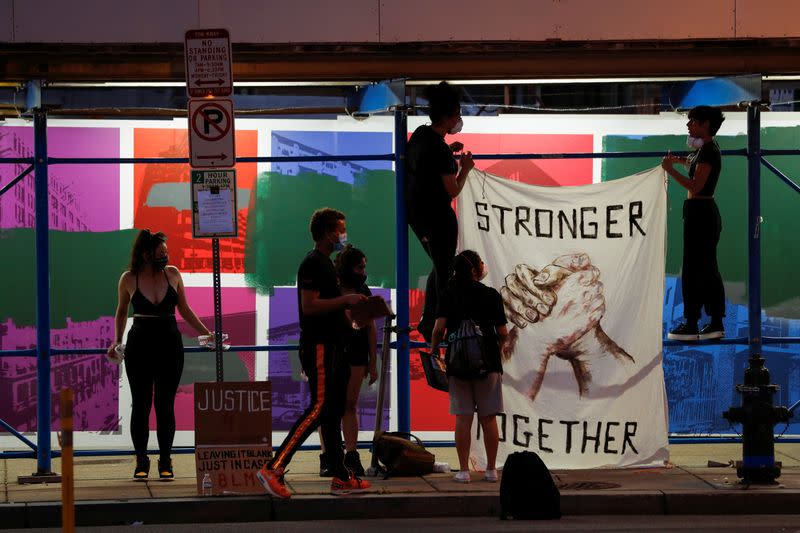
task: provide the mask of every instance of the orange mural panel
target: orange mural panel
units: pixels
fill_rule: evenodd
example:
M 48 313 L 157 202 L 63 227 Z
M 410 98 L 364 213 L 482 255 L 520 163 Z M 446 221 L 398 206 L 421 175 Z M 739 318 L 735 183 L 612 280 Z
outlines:
M 212 271 L 212 254 L 211 239 L 196 239 L 192 238 L 190 187 L 189 183 L 190 169 L 188 164 L 153 164 L 134 164 L 134 227 L 164 232 L 168 237 L 170 261 L 183 271 L 204 273 Z M 237 165 L 238 224 L 238 238 L 220 238 L 221 271 L 228 273 L 243 273 L 247 215 L 250 194 L 254 189 L 257 170 L 257 163 L 243 163 Z M 134 133 L 134 158 L 164 158 L 189 157 L 188 131 L 180 129 L 165 129 L 135 128 Z M 254 130 L 240 130 L 234 135 L 238 157 L 257 157 L 258 132 Z

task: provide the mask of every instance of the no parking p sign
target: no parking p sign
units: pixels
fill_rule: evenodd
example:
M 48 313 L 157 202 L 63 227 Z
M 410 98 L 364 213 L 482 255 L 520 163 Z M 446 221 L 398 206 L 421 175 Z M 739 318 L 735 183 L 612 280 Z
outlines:
M 235 163 L 235 147 L 233 102 L 229 99 L 190 99 L 188 108 L 190 151 L 191 166 L 195 168 L 224 167 L 232 167 Z

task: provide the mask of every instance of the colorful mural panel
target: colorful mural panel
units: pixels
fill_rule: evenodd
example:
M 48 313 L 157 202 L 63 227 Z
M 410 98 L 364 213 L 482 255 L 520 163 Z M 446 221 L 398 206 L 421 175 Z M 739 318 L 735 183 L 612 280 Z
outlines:
M 183 272 L 212 272 L 211 239 L 196 239 L 192 237 L 189 177 L 189 164 L 136 164 L 134 168 L 134 227 L 162 231 L 169 237 L 171 261 Z M 220 241 L 221 272 L 244 273 L 245 242 L 247 237 L 247 224 L 248 208 L 256 174 L 256 163 L 237 164 L 238 237 L 234 239 L 224 239 Z M 134 157 L 188 157 L 188 134 L 187 130 L 144 128 L 134 128 Z M 237 157 L 257 156 L 257 130 L 236 130 Z

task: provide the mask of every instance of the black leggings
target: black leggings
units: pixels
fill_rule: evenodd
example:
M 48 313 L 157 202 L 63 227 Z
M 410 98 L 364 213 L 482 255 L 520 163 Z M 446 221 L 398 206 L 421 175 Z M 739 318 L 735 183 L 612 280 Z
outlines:
M 432 260 L 433 268 L 427 280 L 423 313 L 424 320 L 429 323 L 428 327 L 431 331 L 436 318 L 436 309 L 439 298 L 443 292 L 452 273 L 452 263 L 454 259 L 457 246 L 458 232 L 458 222 L 454 212 L 450 210 L 446 214 L 440 217 L 435 221 L 430 221 L 426 223 L 427 228 L 423 228 L 416 224 L 412 224 L 412 229 L 420 241 L 425 251 Z M 427 237 L 427 242 L 423 241 L 423 237 Z
M 684 230 L 684 244 L 682 274 L 681 278 L 684 303 L 684 317 L 691 322 L 697 322 L 701 315 L 701 309 L 705 307 L 706 314 L 715 319 L 721 319 L 725 314 L 725 297 L 724 288 L 717 261 L 717 249 L 722 227 L 720 214 L 717 206 L 713 199 L 694 199 L 685 201 L 683 208 Z
M 167 460 L 170 456 L 176 428 L 174 403 L 184 364 L 184 356 L 182 339 L 174 317 L 168 318 L 136 318 L 127 338 L 125 362 L 125 368 L 131 390 L 132 408 L 130 430 L 135 451 L 139 458 L 146 456 L 149 436 L 149 418 L 151 407 L 154 402 L 157 425 L 157 436 L 161 460 Z

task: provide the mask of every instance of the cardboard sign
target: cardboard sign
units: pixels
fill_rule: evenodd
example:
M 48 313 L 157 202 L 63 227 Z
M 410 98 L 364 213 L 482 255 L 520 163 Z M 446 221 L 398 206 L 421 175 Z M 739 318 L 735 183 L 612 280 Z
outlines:
M 204 476 L 208 472 L 211 482 L 211 495 L 246 494 L 262 494 L 264 489 L 256 477 L 256 471 L 264 466 L 272 458 L 272 450 L 271 445 L 259 446 L 252 445 L 239 447 L 197 446 L 196 451 L 197 488 L 198 494 L 203 495 L 202 484 Z
M 233 446 L 256 445 L 262 446 L 271 444 L 271 424 L 272 420 L 271 399 L 271 382 L 223 382 L 195 383 L 194 399 L 195 405 L 195 445 Z
M 203 494 L 203 478 L 207 473 L 211 481 L 211 493 L 215 495 L 229 494 L 262 493 L 263 489 L 255 476 L 256 471 L 269 461 L 272 455 L 271 436 L 272 409 L 271 400 L 271 382 L 227 382 L 195 383 L 194 400 L 195 406 L 195 452 L 198 494 Z

